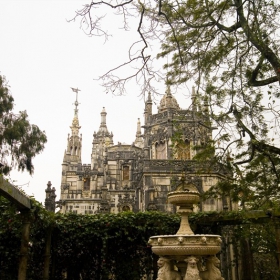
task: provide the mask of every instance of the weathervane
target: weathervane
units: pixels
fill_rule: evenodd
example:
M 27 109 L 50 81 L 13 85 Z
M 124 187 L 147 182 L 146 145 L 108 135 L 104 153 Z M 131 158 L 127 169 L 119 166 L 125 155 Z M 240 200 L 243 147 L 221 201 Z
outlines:
M 78 101 L 78 92 L 80 91 L 82 91 L 77 88 L 76 89 L 71 87 L 72 91 L 76 93 L 76 100 L 74 104 L 76 108 L 75 107 L 75 112 L 79 111 L 78 110 L 77 108 L 79 104 Z

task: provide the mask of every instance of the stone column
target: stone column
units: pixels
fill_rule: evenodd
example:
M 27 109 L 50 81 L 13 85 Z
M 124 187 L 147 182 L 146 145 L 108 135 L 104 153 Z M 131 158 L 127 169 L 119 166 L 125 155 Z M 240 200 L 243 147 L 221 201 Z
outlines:
M 49 270 L 51 254 L 51 241 L 52 231 L 52 227 L 50 226 L 47 230 L 46 236 L 45 253 L 44 267 L 43 276 L 43 280 L 48 280 L 49 278 Z
M 31 219 L 29 210 L 22 210 L 21 213 L 23 223 L 22 232 L 21 243 L 20 252 L 19 265 L 18 276 L 18 280 L 26 280 L 27 265 L 28 259 L 29 235 L 30 231 L 30 229 Z

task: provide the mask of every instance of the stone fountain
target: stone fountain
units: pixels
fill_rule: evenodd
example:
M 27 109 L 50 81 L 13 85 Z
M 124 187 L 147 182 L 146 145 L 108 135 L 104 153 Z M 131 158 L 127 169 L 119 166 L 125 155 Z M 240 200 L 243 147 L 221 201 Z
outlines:
M 181 216 L 181 221 L 179 231 L 174 235 L 163 235 L 150 237 L 149 243 L 152 247 L 152 250 L 155 254 L 160 256 L 158 263 L 159 268 L 157 278 L 157 280 L 224 280 L 218 267 L 220 262 L 216 255 L 221 249 L 221 237 L 218 235 L 194 234 L 189 225 L 188 217 L 193 211 L 194 205 L 198 204 L 200 199 L 199 193 L 194 185 L 185 185 L 183 178 L 181 183 L 175 191 L 168 193 L 168 202 L 177 206 L 177 211 Z

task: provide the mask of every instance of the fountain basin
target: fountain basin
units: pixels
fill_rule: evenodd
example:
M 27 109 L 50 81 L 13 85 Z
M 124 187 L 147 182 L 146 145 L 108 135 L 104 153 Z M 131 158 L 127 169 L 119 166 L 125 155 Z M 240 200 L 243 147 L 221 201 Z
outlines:
M 172 204 L 174 204 L 178 206 L 198 204 L 200 197 L 199 193 L 195 191 L 176 191 L 168 193 L 168 202 Z
M 152 251 L 156 254 L 162 256 L 170 256 L 197 255 L 201 256 L 206 255 L 214 255 L 218 253 L 221 249 L 221 243 L 222 241 L 220 235 L 196 235 L 166 235 L 156 236 L 150 237 L 148 242 L 152 247 Z

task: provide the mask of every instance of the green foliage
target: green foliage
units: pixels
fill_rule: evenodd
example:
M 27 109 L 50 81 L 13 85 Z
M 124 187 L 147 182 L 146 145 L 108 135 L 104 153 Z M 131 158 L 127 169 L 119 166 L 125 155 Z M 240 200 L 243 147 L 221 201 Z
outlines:
M 20 246 L 20 241 L 21 231 L 20 233 L 21 222 L 18 216 L 18 212 L 14 206 L 8 201 L 0 196 L 0 214 L 1 212 L 0 219 L 0 278 L 3 279 L 12 280 L 17 278 L 17 270 L 12 268 L 18 267 L 19 250 Z
M 19 258 L 19 253 L 21 241 L 22 227 L 23 220 L 20 212 L 7 200 L 0 196 L 0 274 L 0 279 L 11 280 L 17 279 Z M 46 231 L 48 227 L 52 222 L 53 218 L 53 214 L 48 212 L 37 202 L 33 199 L 32 203 L 31 218 L 31 226 L 29 248 L 29 256 L 28 279 L 33 280 L 37 279 L 42 273 L 44 259 L 45 241 Z
M 256 153 L 255 157 L 244 168 L 240 168 L 230 162 L 231 158 L 225 163 L 229 170 L 231 170 L 234 174 L 234 178 L 223 181 L 219 181 L 216 185 L 212 186 L 208 191 L 203 194 L 204 198 L 218 197 L 225 196 L 231 197 L 233 201 L 239 202 L 242 209 L 253 210 L 260 210 L 275 209 L 279 208 L 279 197 L 280 193 L 279 182 L 279 160 L 278 156 L 270 156 L 269 159 L 262 154 Z
M 158 53 L 158 58 L 173 57 L 165 67 L 168 71 L 168 83 L 177 85 L 193 79 L 199 87 L 198 100 L 208 100 L 208 115 L 213 125 L 218 128 L 213 141 L 208 143 L 208 148 L 215 147 L 215 156 L 212 156 L 213 161 L 224 163 L 235 176 L 235 182 L 221 183 L 210 190 L 212 194 L 217 191 L 216 197 L 222 193 L 230 194 L 236 199 L 241 198 L 243 207 L 247 204 L 253 203 L 255 208 L 267 204 L 268 208 L 271 200 L 279 199 L 280 171 L 279 159 L 280 153 L 279 143 L 273 140 L 279 133 L 279 125 L 274 125 L 279 122 L 279 86 L 280 77 L 279 38 L 277 34 L 279 30 L 278 20 L 280 12 L 280 4 L 275 1 L 259 1 L 190 0 L 179 2 L 170 0 L 160 3 L 157 7 L 168 20 L 162 29 L 157 31 L 165 36 L 162 42 L 162 51 Z M 206 148 L 198 150 L 195 159 L 202 161 L 211 157 L 211 150 Z
M 79 280 L 81 275 L 84 279 L 110 279 L 114 276 L 115 280 L 132 279 L 139 280 L 144 275 L 153 271 L 155 276 L 157 269 L 156 264 L 157 256 L 152 254 L 148 241 L 151 236 L 171 234 L 175 234 L 179 227 L 179 216 L 172 214 L 167 214 L 156 212 L 135 213 L 125 212 L 118 214 L 78 215 L 70 213 L 66 215 L 51 213 L 47 211 L 37 202 L 33 200 L 31 214 L 31 225 L 29 255 L 27 275 L 27 280 L 35 280 L 42 279 L 42 273 L 44 265 L 46 238 L 48 233 L 52 232 L 50 280 L 61 280 L 63 272 L 67 271 L 67 280 Z M 255 267 L 255 279 L 277 279 L 278 272 L 276 264 L 275 221 L 267 218 L 265 223 L 259 223 L 246 212 L 235 211 L 237 212 L 203 212 L 191 214 L 190 222 L 196 233 L 205 234 L 223 234 L 224 246 L 238 246 L 244 240 L 250 241 Z M 21 214 L 7 200 L 0 197 L 0 279 L 13 280 L 17 278 L 17 273 L 22 223 Z M 228 233 L 232 238 L 228 241 Z
M 34 201 L 32 212 L 32 222 L 30 238 L 28 280 L 38 280 L 42 275 L 44 260 L 46 234 L 50 228 L 52 232 L 52 240 L 50 276 L 52 280 L 61 279 L 63 271 L 67 271 L 69 279 L 80 279 L 80 274 L 85 279 L 109 279 L 114 274 L 116 279 L 140 279 L 144 274 L 154 270 L 151 248 L 147 243 L 150 236 L 164 234 L 175 233 L 179 226 L 179 217 L 175 215 L 162 214 L 157 212 L 135 213 L 126 212 L 119 214 L 82 215 L 70 214 L 65 215 L 49 213 Z M 1 198 L 0 205 L 1 209 L 0 224 L 1 228 L 0 235 L 0 279 L 16 279 L 18 262 L 21 232 L 21 215 L 10 204 L 7 200 Z
M 154 60 L 145 52 L 149 47 L 154 50 L 156 39 L 162 47 L 157 51 L 157 57 L 168 63 L 163 66 L 167 71 L 166 83 L 177 87 L 188 82 L 195 84 L 198 90 L 197 97 L 197 103 L 207 100 L 209 127 L 217 127 L 213 135 L 213 141 L 209 140 L 205 149 L 200 149 L 195 159 L 203 160 L 212 156 L 213 161 L 225 164 L 236 177 L 240 190 L 236 189 L 237 184 L 233 185 L 235 198 L 242 192 L 242 205 L 252 200 L 252 190 L 261 187 L 260 181 L 266 181 L 269 176 L 262 171 L 258 176 L 258 183 L 250 181 L 254 185 L 250 186 L 246 179 L 255 173 L 254 168 L 256 164 L 252 162 L 261 158 L 266 162 L 267 168 L 272 175 L 270 179 L 272 192 L 264 192 L 270 199 L 279 199 L 280 170 L 279 161 L 280 151 L 278 138 L 279 132 L 279 108 L 280 56 L 279 26 L 280 6 L 279 1 L 272 1 L 258 0 L 252 1 L 230 0 L 191 0 L 181 1 L 169 0 L 165 1 L 161 0 L 157 1 L 147 0 L 136 3 L 129 1 L 117 4 L 102 2 L 93 2 L 76 13 L 76 18 L 81 17 L 81 25 L 87 28 L 90 21 L 89 34 L 99 36 L 102 29 L 102 20 L 98 11 L 100 5 L 110 6 L 124 17 L 124 29 L 128 28 L 130 18 L 136 16 L 140 19 L 138 29 L 144 44 L 133 44 L 134 57 L 131 51 L 130 62 L 141 61 L 140 67 L 135 70 L 136 74 L 131 75 L 126 79 L 120 78 L 114 71 L 117 67 L 109 71 L 101 77 L 105 87 L 113 92 L 117 89 L 123 92 L 127 81 L 134 77 L 139 81 L 143 82 L 143 92 L 154 89 L 149 83 L 153 78 L 157 79 L 158 75 L 149 62 Z M 137 45 L 144 46 L 137 51 L 134 49 Z M 264 193 L 261 188 L 259 193 Z M 122 64 L 127 66 L 129 62 Z M 105 38 L 108 33 L 104 32 Z
M 72 214 L 64 215 L 57 215 L 55 223 L 54 238 L 56 244 L 54 253 L 56 261 L 56 265 L 60 268 L 71 269 L 71 274 L 77 274 L 81 273 L 86 278 L 93 278 L 99 279 L 100 275 L 108 280 L 110 275 L 115 275 L 115 279 L 139 279 L 146 273 L 152 270 L 151 248 L 146 244 L 150 236 L 161 234 L 167 234 L 175 231 L 178 226 L 178 217 L 173 217 L 169 215 L 155 212 L 137 213 L 124 212 L 116 215 L 112 214 L 89 215 L 81 216 Z M 65 257 L 60 258 L 61 254 Z
M 0 170 L 0 173 L 8 174 L 11 169 L 15 167 L 22 171 L 26 170 L 32 175 L 34 168 L 32 161 L 35 156 L 42 151 L 47 140 L 45 132 L 40 130 L 36 125 L 29 123 L 28 116 L 25 111 L 16 114 L 13 112 L 14 100 L 10 92 L 4 76 L 0 76 L 0 125 L 1 129 L 0 136 L 0 161 L 3 166 Z
M 240 251 L 238 257 L 242 260 L 247 257 L 246 247 L 249 245 L 250 254 L 252 254 L 253 265 L 254 271 L 254 279 L 263 280 L 276 280 L 280 278 L 280 274 L 277 262 L 277 248 L 275 240 L 276 233 L 275 228 L 275 223 L 278 220 L 272 220 L 267 223 L 263 224 L 260 223 L 256 224 L 251 224 L 249 223 L 235 226 L 233 233 L 232 240 L 234 240 L 234 244 L 238 244 L 240 241 Z

